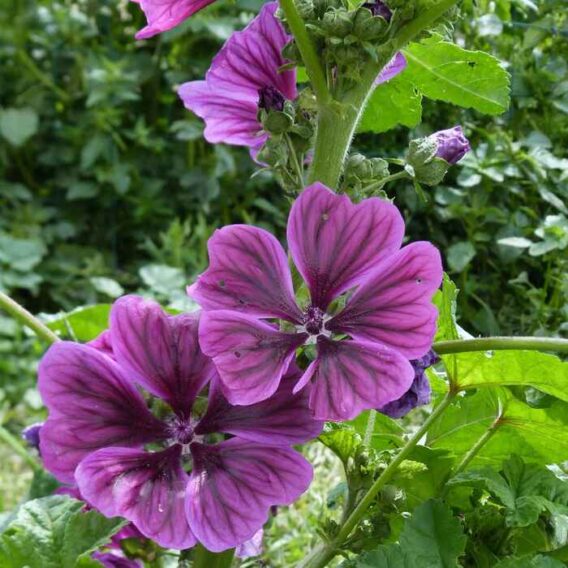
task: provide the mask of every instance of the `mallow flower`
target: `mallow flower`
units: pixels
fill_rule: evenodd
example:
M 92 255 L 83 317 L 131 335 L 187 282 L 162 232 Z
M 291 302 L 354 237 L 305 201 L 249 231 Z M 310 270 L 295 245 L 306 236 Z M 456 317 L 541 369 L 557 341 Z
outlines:
M 291 393 L 301 374 L 293 366 L 285 370 L 279 388 L 264 401 L 246 408 L 230 406 L 222 392 L 212 361 L 202 353 L 198 341 L 198 314 L 167 315 L 157 303 L 135 296 L 125 296 L 114 303 L 110 316 L 110 329 L 91 345 L 62 341 L 51 346 L 39 365 L 39 390 L 50 414 L 39 435 L 43 464 L 63 483 L 76 484 L 85 501 L 106 516 L 121 516 L 131 521 L 141 533 L 166 548 L 185 549 L 200 541 L 208 550 L 219 551 L 242 544 L 256 534 L 266 520 L 272 505 L 290 504 L 306 490 L 313 476 L 309 463 L 290 446 L 318 435 L 322 425 L 311 418 L 306 395 Z M 208 403 L 200 396 L 208 386 Z
M 212 357 L 220 376 L 223 391 L 231 403 L 242 405 L 254 404 L 273 396 L 300 347 L 314 343 L 317 354 L 293 389 L 296 393 L 311 383 L 309 405 L 317 420 L 350 420 L 363 410 L 382 407 L 408 392 L 414 378 L 414 369 L 408 360 L 423 357 L 431 347 L 435 330 L 437 311 L 430 301 L 442 278 L 441 254 L 428 242 L 416 242 L 401 248 L 404 232 L 403 218 L 394 205 L 378 198 L 367 199 L 356 205 L 345 195 L 339 195 L 317 182 L 303 191 L 291 208 L 287 229 L 289 253 L 309 292 L 309 299 L 299 305 L 295 300 L 291 274 L 286 253 L 276 238 L 261 228 L 244 225 L 231 225 L 216 231 L 208 243 L 210 266 L 187 291 L 203 308 L 200 324 L 200 343 L 204 352 Z
M 282 110 L 285 101 L 297 99 L 296 69 L 290 69 L 280 72 L 280 68 L 288 62 L 281 56 L 282 49 L 291 39 L 275 15 L 278 6 L 276 2 L 269 2 L 263 6 L 260 12 L 244 30 L 233 33 L 213 60 L 204 80 L 188 82 L 181 86 L 178 92 L 185 106 L 206 121 L 204 136 L 209 143 L 222 143 L 245 146 L 257 151 L 266 141 L 269 136 L 263 130 L 258 118 L 259 108 Z
M 398 399 L 389 403 L 383 407 L 376 409 L 380 412 L 392 418 L 401 418 L 415 408 L 429 403 L 431 396 L 431 388 L 425 370 L 440 360 L 433 350 L 429 350 L 424 356 L 418 359 L 410 361 L 414 371 L 414 379 L 408 391 Z
M 428 137 L 437 143 L 436 157 L 441 158 L 450 164 L 455 164 L 463 158 L 471 149 L 469 141 L 464 134 L 461 126 L 456 126 L 452 128 L 436 132 Z
M 214 0 L 132 0 L 140 5 L 146 17 L 147 25 L 136 34 L 136 39 L 145 39 L 169 30 L 177 26 L 195 13 L 214 2 Z

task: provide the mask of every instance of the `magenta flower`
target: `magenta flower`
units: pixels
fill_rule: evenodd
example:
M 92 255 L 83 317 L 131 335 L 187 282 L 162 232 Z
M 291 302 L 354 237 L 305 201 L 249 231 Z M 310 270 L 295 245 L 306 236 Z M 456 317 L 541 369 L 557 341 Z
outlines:
M 407 60 L 401 52 L 397 52 L 393 58 L 387 64 L 382 70 L 377 77 L 375 81 L 376 86 L 380 85 L 392 79 L 406 69 L 407 65 Z
M 204 136 L 209 143 L 222 143 L 245 146 L 257 151 L 266 141 L 268 136 L 263 130 L 258 118 L 259 107 L 266 108 L 267 101 L 275 106 L 270 108 L 282 108 L 285 100 L 294 100 L 297 96 L 295 69 L 279 72 L 286 61 L 281 54 L 283 48 L 291 39 L 275 16 L 277 2 L 271 2 L 264 5 L 260 13 L 243 31 L 234 33 L 215 57 L 204 81 L 194 81 L 183 84 L 178 92 L 186 107 L 205 120 L 206 125 Z
M 198 11 L 212 3 L 215 0 L 131 0 L 139 4 L 145 15 L 147 20 L 147 25 L 135 35 L 136 39 L 145 39 L 174 28 Z
M 296 302 L 286 253 L 274 236 L 260 228 L 243 225 L 227 226 L 215 232 L 208 244 L 210 267 L 188 291 L 204 310 L 200 324 L 200 341 L 203 351 L 212 357 L 220 376 L 226 396 L 234 404 L 255 404 L 273 395 L 299 347 L 316 343 L 317 355 L 296 385 L 294 393 L 312 382 L 309 404 L 316 418 L 322 420 L 348 420 L 366 409 L 381 407 L 403 395 L 411 385 L 414 375 L 409 359 L 419 358 L 429 350 L 434 335 L 437 312 L 430 299 L 441 282 L 442 270 L 439 252 L 428 242 L 416 242 L 401 249 L 405 223 L 395 205 L 374 197 L 355 205 L 344 195 L 338 195 L 317 182 L 305 190 L 291 208 L 287 231 L 290 254 L 309 291 L 310 299 L 300 307 Z M 355 287 L 354 293 L 341 297 Z
M 110 318 L 110 329 L 96 345 L 110 345 L 111 350 L 68 342 L 54 344 L 41 361 L 39 371 L 39 389 L 50 415 L 41 431 L 40 445 L 45 466 L 63 483 L 76 483 L 84 500 L 107 516 L 121 516 L 133 522 L 142 534 L 165 547 L 185 549 L 199 542 L 214 552 L 243 544 L 263 526 L 271 506 L 292 503 L 307 489 L 313 475 L 309 463 L 289 445 L 304 442 L 319 434 L 322 425 L 311 418 L 306 397 L 291 394 L 300 374 L 295 368 L 288 369 L 280 386 L 271 398 L 245 409 L 231 406 L 223 396 L 213 364 L 198 348 L 198 314 L 168 315 L 154 302 L 128 295 L 114 303 Z M 203 411 L 201 392 L 209 386 L 207 410 Z M 217 433 L 231 434 L 230 440 Z

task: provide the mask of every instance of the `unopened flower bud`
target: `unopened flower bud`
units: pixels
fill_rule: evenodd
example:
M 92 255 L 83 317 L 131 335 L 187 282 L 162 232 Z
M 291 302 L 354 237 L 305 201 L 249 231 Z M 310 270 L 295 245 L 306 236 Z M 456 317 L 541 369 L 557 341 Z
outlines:
M 29 446 L 39 451 L 40 439 L 40 431 L 43 426 L 43 422 L 39 422 L 31 425 L 23 429 L 21 433 L 22 437 Z
M 450 164 L 455 164 L 465 156 L 471 149 L 470 143 L 463 133 L 461 126 L 454 126 L 456 127 L 436 132 L 429 137 L 437 142 L 437 147 L 436 156 L 443 159 Z
M 392 17 L 392 13 L 388 6 L 381 0 L 376 0 L 373 2 L 367 2 L 363 4 L 363 7 L 368 8 L 374 16 L 380 16 L 384 18 L 388 23 Z
M 279 90 L 272 86 L 266 86 L 258 90 L 259 98 L 258 107 L 267 111 L 273 110 L 280 111 L 284 110 L 285 97 L 281 94 Z

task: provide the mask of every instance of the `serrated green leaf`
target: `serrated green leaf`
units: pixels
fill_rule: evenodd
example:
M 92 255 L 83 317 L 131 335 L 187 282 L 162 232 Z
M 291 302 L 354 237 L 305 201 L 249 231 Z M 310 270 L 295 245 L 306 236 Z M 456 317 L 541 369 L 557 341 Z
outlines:
M 81 556 L 89 554 L 109 541 L 112 535 L 124 526 L 125 521 L 118 518 L 107 519 L 99 513 L 94 511 L 83 512 L 84 503 L 65 496 L 52 496 L 27 502 L 19 509 L 15 519 L 0 536 L 0 565 L 4 568 L 74 568 Z
M 455 360 L 459 370 L 457 385 L 460 389 L 465 389 L 511 385 L 531 386 L 564 401 L 568 401 L 568 363 L 562 361 L 555 356 L 534 351 L 498 351 L 489 353 L 481 352 L 462 353 L 451 357 Z M 443 361 L 448 358 L 443 356 Z
M 319 436 L 319 440 L 337 455 L 345 466 L 349 459 L 362 444 L 362 438 L 351 425 L 327 423 L 323 433 Z
M 534 557 L 526 556 L 515 558 L 508 558 L 503 560 L 496 564 L 495 568 L 565 568 L 565 564 L 562 562 L 553 558 L 542 555 L 538 555 Z
M 412 128 L 420 123 L 422 115 L 422 96 L 406 76 L 405 72 L 376 88 L 369 100 L 358 128 L 358 132 L 370 132 L 381 133 L 400 125 Z
M 444 273 L 442 289 L 437 291 L 433 299 L 434 303 L 438 309 L 437 331 L 435 341 L 454 340 L 459 338 L 456 321 L 457 297 L 459 291 L 454 283 L 448 275 Z
M 375 550 L 362 554 L 355 559 L 349 562 L 342 563 L 339 568 L 420 568 L 409 555 L 402 551 L 400 546 L 395 544 L 385 546 L 381 546 Z
M 404 51 L 408 64 L 405 74 L 424 95 L 432 99 L 444 101 L 466 108 L 471 108 L 487 114 L 496 115 L 505 112 L 509 105 L 509 75 L 498 60 L 487 53 L 466 50 L 452 43 L 441 41 L 441 36 L 434 36 L 423 42 L 410 44 Z

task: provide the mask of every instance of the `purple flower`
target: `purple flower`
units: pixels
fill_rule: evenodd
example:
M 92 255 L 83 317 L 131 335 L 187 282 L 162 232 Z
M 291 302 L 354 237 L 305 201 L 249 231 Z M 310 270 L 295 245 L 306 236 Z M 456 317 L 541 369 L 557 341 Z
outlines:
M 271 2 L 264 5 L 260 13 L 243 31 L 234 33 L 213 60 L 205 80 L 188 82 L 182 85 L 178 92 L 186 107 L 204 120 L 206 124 L 204 135 L 208 142 L 247 146 L 257 151 L 266 141 L 268 137 L 258 119 L 259 108 L 282 109 L 285 100 L 294 100 L 297 96 L 295 69 L 279 72 L 286 61 L 281 54 L 283 48 L 291 39 L 275 16 L 277 2 Z
M 380 16 L 384 18 L 388 22 L 390 22 L 392 15 L 392 13 L 388 6 L 381 0 L 376 0 L 373 2 L 367 2 L 363 4 L 363 7 L 368 8 L 374 16 Z
M 450 164 L 455 164 L 465 156 L 471 149 L 470 143 L 463 133 L 461 126 L 455 126 L 455 127 L 434 133 L 429 137 L 436 141 L 438 145 L 436 156 L 443 159 Z
M 240 545 L 236 548 L 235 555 L 239 558 L 243 559 L 258 556 L 263 553 L 263 531 L 262 529 L 255 533 L 251 539 Z
M 439 361 L 439 359 L 433 350 L 430 350 L 424 357 L 410 362 L 414 370 L 414 379 L 410 388 L 404 395 L 397 400 L 393 401 L 382 407 L 376 410 L 392 418 L 401 418 L 415 408 L 429 403 L 431 395 L 431 388 L 425 372 L 427 368 Z
M 234 404 L 254 404 L 273 395 L 299 347 L 315 343 L 317 354 L 295 387 L 294 393 L 312 382 L 309 404 L 317 420 L 349 420 L 363 410 L 380 407 L 399 398 L 410 388 L 415 373 L 408 360 L 422 357 L 430 348 L 434 334 L 437 311 L 430 299 L 442 280 L 441 258 L 437 249 L 427 242 L 416 242 L 401 249 L 405 223 L 395 206 L 378 198 L 370 198 L 355 206 L 346 195 L 337 195 L 318 182 L 306 189 L 293 204 L 288 222 L 287 235 L 291 256 L 309 291 L 310 299 L 300 306 L 296 303 L 287 256 L 277 239 L 263 229 L 244 225 L 231 225 L 216 231 L 208 243 L 210 266 L 187 291 L 204 309 L 200 324 L 200 341 L 203 351 L 214 359 L 227 398 Z M 355 287 L 354 293 L 340 298 Z
M 407 60 L 401 52 L 397 52 L 393 58 L 390 61 L 382 70 L 377 77 L 375 81 L 375 85 L 377 86 L 390 80 L 406 69 L 407 65 Z
M 136 39 L 145 39 L 174 28 L 195 13 L 213 2 L 215 0 L 131 0 L 139 4 L 145 15 L 147 20 L 147 25 L 135 35 Z
M 40 432 L 43 426 L 44 422 L 39 422 L 26 427 L 22 430 L 21 435 L 22 437 L 29 446 L 39 451 L 40 441 Z
M 292 389 L 300 375 L 296 368 L 288 370 L 279 388 L 270 399 L 245 409 L 231 406 L 224 397 L 213 364 L 198 348 L 198 314 L 168 316 L 156 303 L 133 295 L 119 299 L 111 309 L 109 339 L 113 357 L 93 346 L 60 341 L 49 349 L 39 366 L 39 389 L 50 415 L 42 430 L 40 447 L 45 465 L 62 483 L 76 483 L 84 500 L 107 516 L 121 516 L 131 521 L 143 535 L 165 547 L 183 549 L 200 542 L 209 549 L 217 552 L 246 542 L 263 526 L 272 505 L 292 503 L 308 486 L 313 475 L 309 463 L 289 445 L 307 441 L 318 434 L 322 424 L 311 419 L 307 395 L 292 395 Z M 205 412 L 199 395 L 208 385 L 208 404 Z M 149 410 L 146 400 L 148 396 L 157 416 Z M 232 435 L 228 440 L 218 433 Z M 144 448 L 152 443 L 152 451 Z

